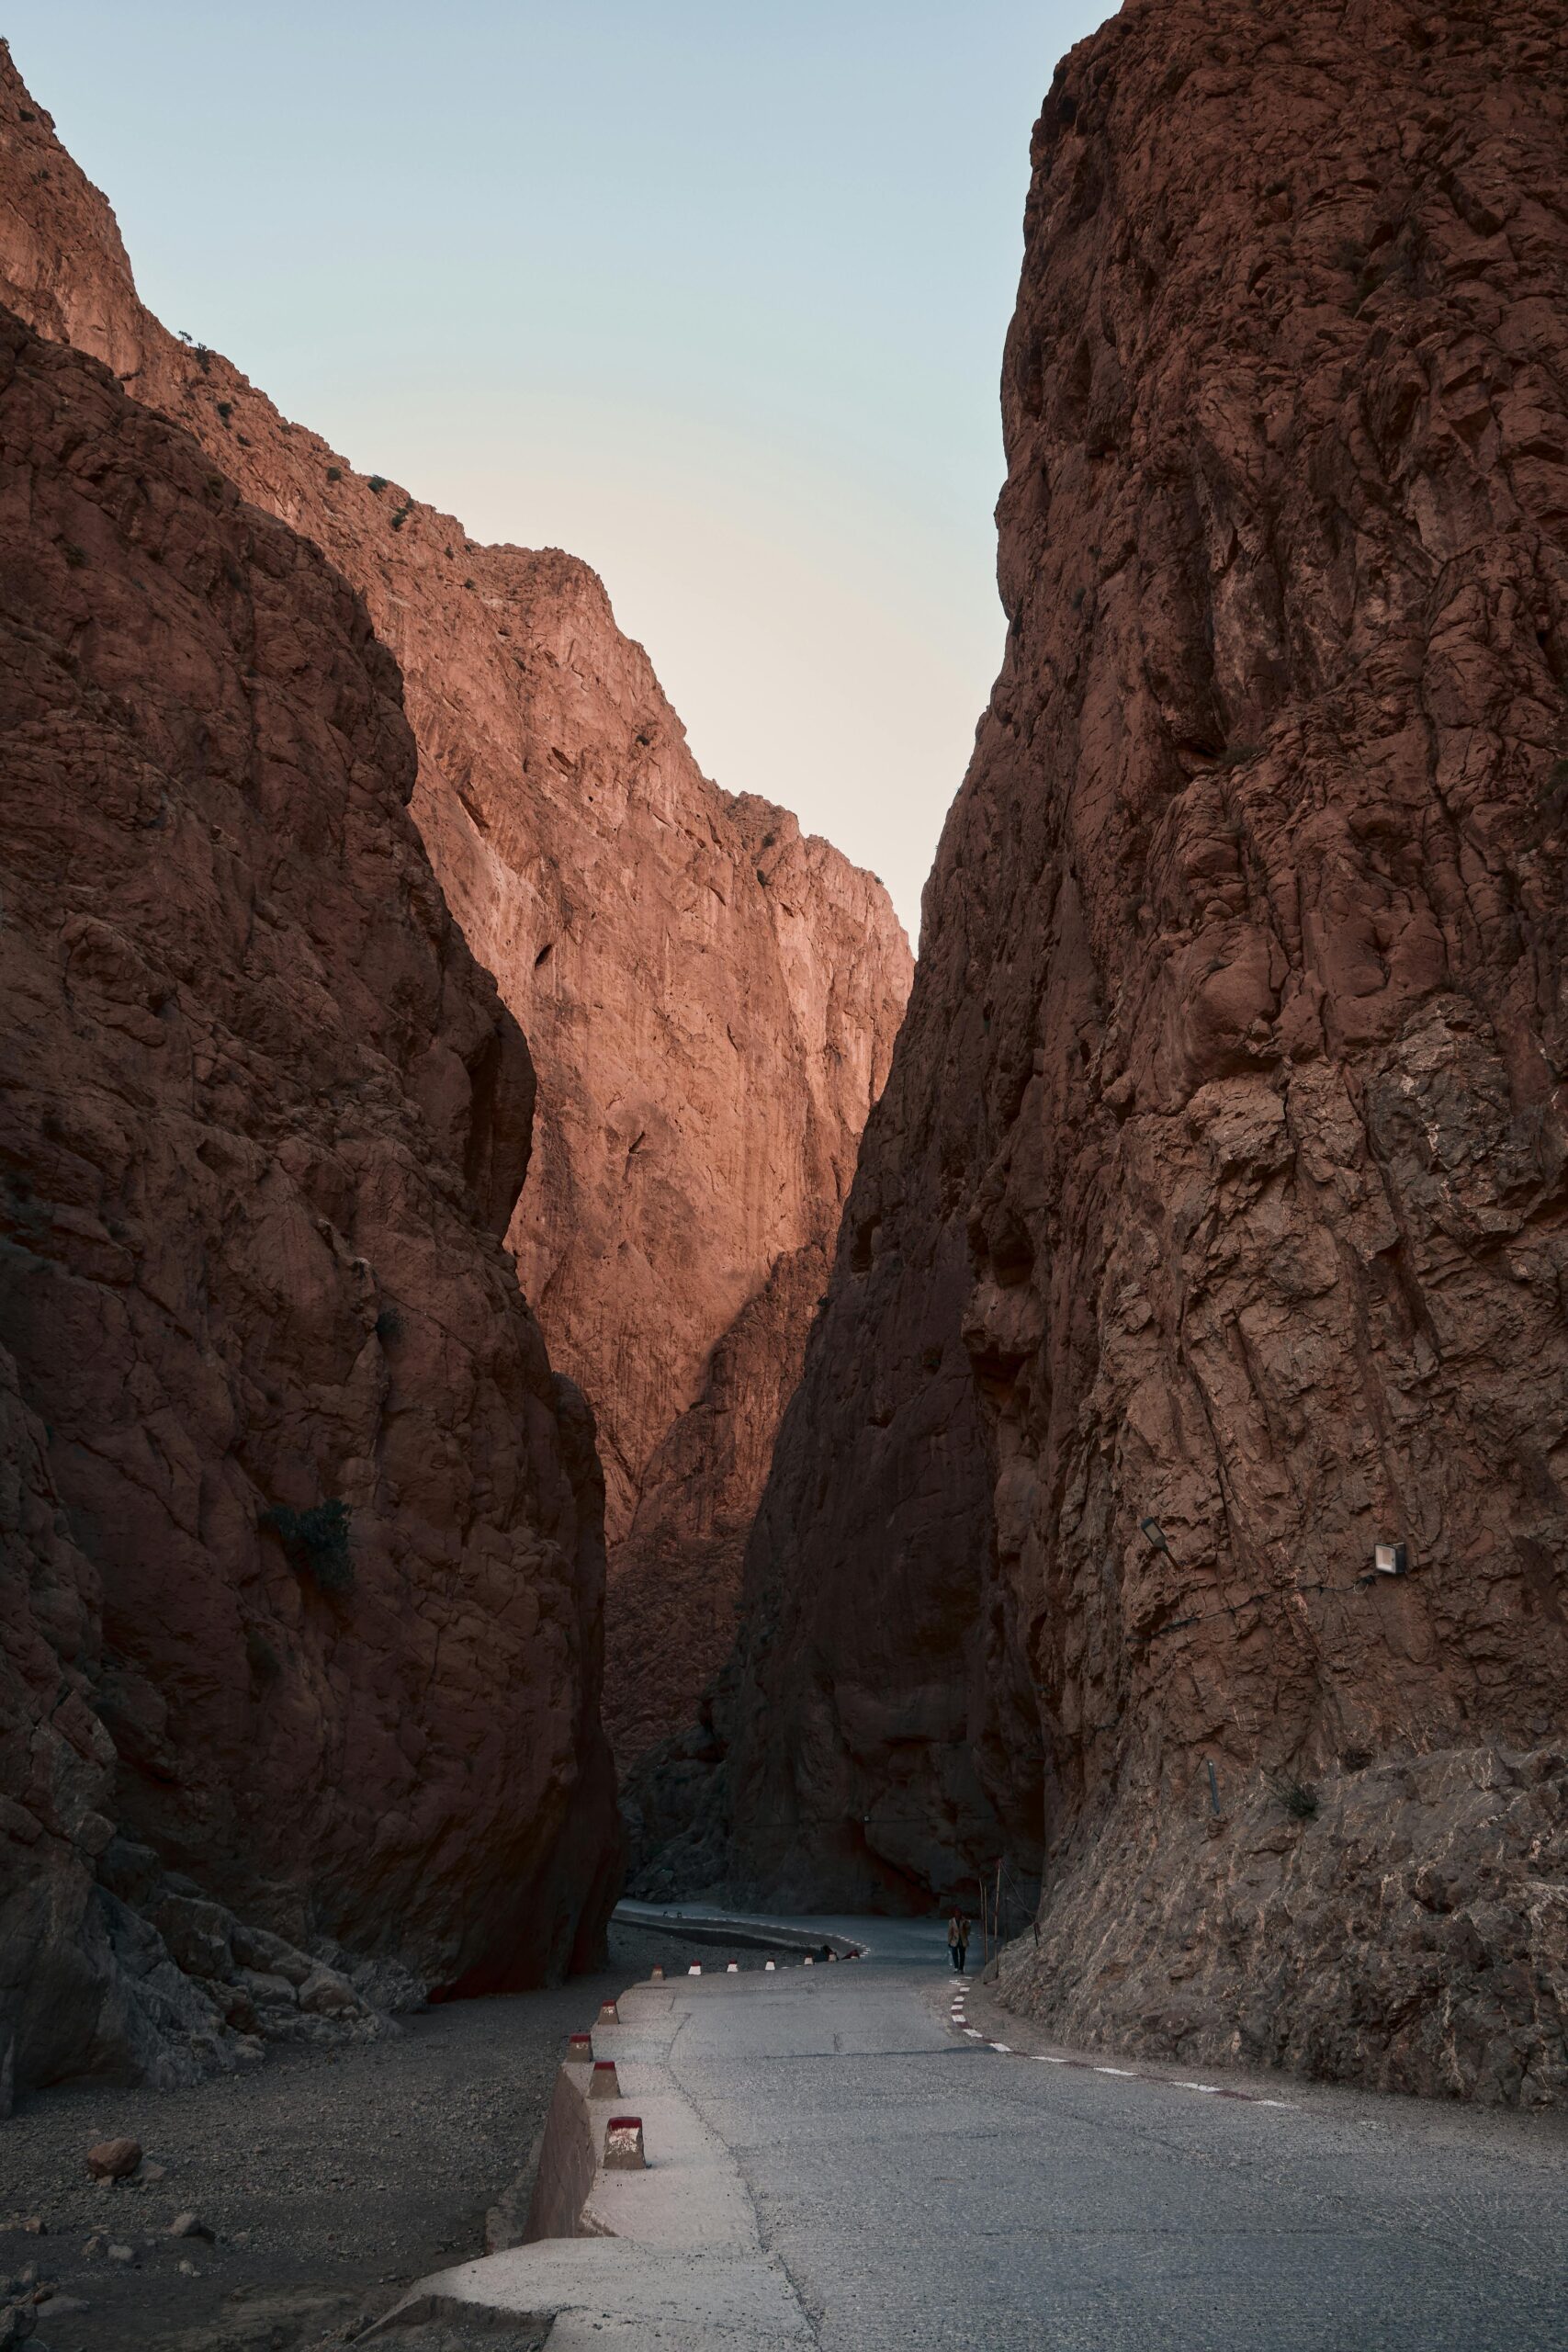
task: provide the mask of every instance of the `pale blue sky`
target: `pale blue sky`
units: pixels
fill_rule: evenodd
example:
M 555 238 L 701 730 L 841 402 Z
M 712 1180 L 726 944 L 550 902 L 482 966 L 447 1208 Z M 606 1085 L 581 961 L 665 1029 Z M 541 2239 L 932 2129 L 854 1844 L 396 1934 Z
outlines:
M 886 880 L 912 933 L 941 819 L 958 784 L 1001 650 L 991 514 L 1002 470 L 996 384 L 1019 264 L 1030 131 L 1057 57 L 1106 13 L 1068 0 L 844 0 L 779 7 L 601 0 L 232 6 L 179 0 L 11 0 L 6 25 L 20 71 L 118 212 L 143 296 L 168 323 L 223 350 L 278 401 L 368 468 L 457 513 L 475 537 L 566 546 L 602 571 L 623 626 L 645 642 L 705 769 L 726 786 L 775 797 Z

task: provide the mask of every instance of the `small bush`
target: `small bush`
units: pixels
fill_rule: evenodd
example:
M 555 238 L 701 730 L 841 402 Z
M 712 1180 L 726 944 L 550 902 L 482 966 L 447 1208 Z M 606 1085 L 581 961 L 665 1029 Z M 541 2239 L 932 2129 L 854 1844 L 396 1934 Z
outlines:
M 233 409 L 233 402 L 226 401 L 221 401 L 216 403 L 217 413 L 220 418 L 226 422 L 231 416 Z
M 253 1628 L 247 1632 L 245 1645 L 247 1662 L 253 1677 L 257 1682 L 265 1684 L 276 1679 L 281 1672 L 281 1662 L 270 1644 Z
M 1275 1795 L 1285 1810 L 1292 1817 L 1303 1821 L 1314 1818 L 1318 1811 L 1318 1800 L 1315 1791 L 1309 1786 L 1284 1777 L 1278 1777 L 1271 1781 Z
M 373 494 L 378 494 L 389 485 L 388 478 L 374 474 L 368 478 L 368 487 Z
M 342 480 L 342 469 L 335 465 L 329 465 L 326 469 L 325 479 L 330 482 L 335 482 Z
M 299 1513 L 280 1505 L 264 1513 L 260 1523 L 275 1530 L 289 1560 L 298 1573 L 310 1575 L 322 1590 L 337 1592 L 353 1589 L 354 1574 L 348 1548 L 351 1510 L 341 1498 L 331 1498 Z
M 395 531 L 400 530 L 412 510 L 413 503 L 412 498 L 405 501 L 402 505 L 393 512 L 389 519 L 391 527 Z

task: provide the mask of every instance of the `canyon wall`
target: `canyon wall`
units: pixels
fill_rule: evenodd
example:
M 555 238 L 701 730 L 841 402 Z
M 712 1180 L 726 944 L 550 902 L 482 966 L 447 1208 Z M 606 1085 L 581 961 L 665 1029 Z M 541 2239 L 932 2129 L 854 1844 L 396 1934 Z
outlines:
M 452 1990 L 531 1983 L 592 1955 L 614 1890 L 615 1776 L 599 1721 L 604 1498 L 588 1408 L 550 1365 L 502 1241 L 526 1167 L 535 1080 L 521 1033 L 462 942 L 407 810 L 417 767 L 397 671 L 355 594 L 312 546 L 248 504 L 192 439 L 129 397 L 106 367 L 0 314 L 0 2109 L 13 2091 L 90 2065 L 170 2081 L 259 2055 L 263 2041 L 369 2034 L 423 1982 Z
M 920 967 L 887 1089 L 868 1126 L 837 1260 L 750 1552 L 744 1639 L 715 1712 L 732 1879 L 761 1893 L 908 1898 L 1044 1832 L 1040 1920 L 1003 1963 L 1004 1996 L 1069 2037 L 1528 2104 L 1568 2092 L 1568 1386 L 1564 852 L 1568 852 L 1568 62 L 1556 0 L 1413 10 L 1392 1 L 1143 1 L 1065 61 L 1035 131 L 1022 280 L 1002 382 L 1009 474 L 998 512 L 1007 656 L 927 891 Z M 1405 1546 L 1404 1575 L 1375 1573 L 1378 1544 Z
M 782 1395 L 777 1359 L 753 1345 L 761 1322 L 795 1362 L 815 1296 L 788 1272 L 796 1256 L 831 1247 L 866 1113 L 884 1082 L 912 969 L 908 946 L 881 885 L 768 803 L 724 793 L 701 775 L 642 649 L 620 634 L 594 572 L 561 551 L 482 546 L 396 483 L 357 471 L 316 435 L 290 423 L 223 356 L 170 335 L 141 305 L 113 219 L 0 51 L 0 294 L 44 334 L 77 344 L 193 435 L 251 501 L 312 538 L 359 590 L 402 672 L 420 764 L 412 808 L 449 906 L 527 1036 L 540 1080 L 533 1165 L 508 1238 L 552 1354 L 592 1399 L 606 1476 L 612 1628 L 644 1624 L 656 1597 L 691 1637 L 646 1657 L 629 1632 L 613 1641 L 605 1714 L 623 1759 L 685 1718 L 730 1639 L 741 1539 L 760 1493 Z

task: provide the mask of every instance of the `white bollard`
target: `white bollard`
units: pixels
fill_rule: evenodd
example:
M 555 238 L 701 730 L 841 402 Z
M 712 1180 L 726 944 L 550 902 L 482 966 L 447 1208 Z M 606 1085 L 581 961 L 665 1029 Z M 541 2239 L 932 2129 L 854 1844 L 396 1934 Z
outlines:
M 774 1973 L 776 1964 L 773 1961 L 770 1959 L 764 1963 L 765 1973 Z
M 687 1972 L 689 1976 L 700 1976 L 703 1972 L 700 1964 L 694 1963 L 690 1965 Z
M 734 1973 L 739 1972 L 739 1964 L 734 1962 L 728 1963 L 727 1973 Z

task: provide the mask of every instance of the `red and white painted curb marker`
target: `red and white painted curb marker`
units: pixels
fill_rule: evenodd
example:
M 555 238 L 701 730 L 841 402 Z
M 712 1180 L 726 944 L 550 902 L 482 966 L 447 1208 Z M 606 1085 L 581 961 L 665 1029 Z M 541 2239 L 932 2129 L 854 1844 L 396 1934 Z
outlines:
M 808 1954 L 805 1959 L 803 1964 L 807 1967 L 810 1967 L 814 1965 L 814 1957 Z
M 614 1999 L 602 2002 L 599 2013 L 600 2020 L 604 2023 L 618 2022 L 618 2008 Z
M 652 1981 L 660 1982 L 664 1981 L 665 1973 L 661 1964 L 655 1964 L 650 1973 Z
M 611 2119 L 607 2125 L 604 2162 L 605 2169 L 644 2169 L 647 2165 L 641 2117 L 621 2115 Z
M 689 1976 L 700 1976 L 703 1972 L 700 1964 L 694 1963 L 689 1966 L 687 1973 Z
M 728 1964 L 727 1973 L 739 1973 L 739 1964 L 735 1962 L 731 1962 Z
M 615 2064 L 609 2060 L 598 2060 L 593 2063 L 588 2092 L 591 2098 L 617 2098 L 621 2095 Z
M 592 2036 L 586 2033 L 574 2033 L 569 2036 L 566 2061 L 567 2064 L 585 2064 L 591 2063 L 592 2058 Z
M 774 1973 L 776 1968 L 776 1963 L 771 1959 L 764 1963 L 764 1973 Z

